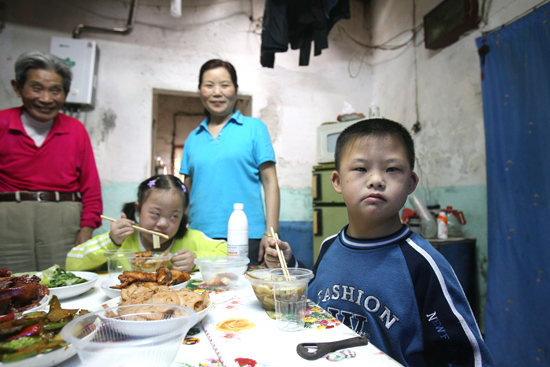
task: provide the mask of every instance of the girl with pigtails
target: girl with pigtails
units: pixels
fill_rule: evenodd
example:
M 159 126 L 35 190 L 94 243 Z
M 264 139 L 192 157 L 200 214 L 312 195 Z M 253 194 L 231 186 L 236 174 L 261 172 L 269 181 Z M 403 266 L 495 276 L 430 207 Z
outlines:
M 138 188 L 137 201 L 124 204 L 120 218 L 111 224 L 111 228 L 109 232 L 94 237 L 88 241 L 71 249 L 66 258 L 66 269 L 71 271 L 82 270 L 96 270 L 107 262 L 104 252 L 108 250 L 125 249 L 133 249 L 137 251 L 145 251 L 149 249 L 161 252 L 168 250 L 173 256 L 171 260 L 171 268 L 184 272 L 191 272 L 195 267 L 194 262 L 196 258 L 208 256 L 222 256 L 227 255 L 227 245 L 225 241 L 211 239 L 198 230 L 189 229 L 187 225 L 188 221 L 186 213 L 189 203 L 189 194 L 186 186 L 176 177 L 172 175 L 155 175 L 142 182 Z M 153 239 L 151 234 L 135 230 L 131 225 L 136 224 L 146 229 L 166 234 L 170 239 L 160 238 L 160 249 L 153 249 Z

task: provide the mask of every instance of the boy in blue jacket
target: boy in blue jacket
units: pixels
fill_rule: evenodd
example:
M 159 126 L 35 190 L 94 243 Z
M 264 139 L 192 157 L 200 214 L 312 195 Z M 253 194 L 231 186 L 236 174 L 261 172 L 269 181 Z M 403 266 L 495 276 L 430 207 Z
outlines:
M 493 366 L 492 358 L 484 342 L 466 297 L 449 263 L 431 244 L 401 222 L 399 212 L 418 183 L 418 176 L 413 172 L 415 159 L 414 143 L 408 131 L 401 124 L 385 119 L 371 119 L 358 122 L 344 130 L 338 138 L 335 153 L 335 169 L 331 178 L 334 189 L 342 194 L 348 213 L 349 224 L 338 233 L 325 239 L 313 270 L 315 275 L 308 288 L 309 297 L 360 335 L 365 335 L 374 345 L 405 366 Z M 268 267 L 280 267 L 274 240 L 270 238 L 270 248 L 266 251 L 265 259 Z M 288 243 L 279 240 L 279 245 L 289 266 L 299 266 Z

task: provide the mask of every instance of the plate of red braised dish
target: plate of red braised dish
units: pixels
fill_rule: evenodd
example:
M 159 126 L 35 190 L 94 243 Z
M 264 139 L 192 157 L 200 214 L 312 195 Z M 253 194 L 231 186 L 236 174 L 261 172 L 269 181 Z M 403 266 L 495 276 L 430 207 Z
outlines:
M 26 275 L 14 277 L 9 269 L 0 269 L 0 317 L 12 313 L 20 313 L 40 310 L 48 306 L 50 292 L 47 286 L 39 283 L 42 279 L 34 275 L 30 276 Z

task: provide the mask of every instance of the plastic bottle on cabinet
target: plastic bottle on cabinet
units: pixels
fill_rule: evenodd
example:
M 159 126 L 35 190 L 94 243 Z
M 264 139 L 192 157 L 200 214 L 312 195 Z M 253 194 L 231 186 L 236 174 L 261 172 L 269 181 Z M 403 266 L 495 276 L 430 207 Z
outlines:
M 447 239 L 448 237 L 448 220 L 446 211 L 442 210 L 438 215 L 437 220 L 437 238 L 440 239 Z
M 447 209 L 444 211 L 447 213 L 448 225 L 448 233 L 449 237 L 462 237 L 462 225 L 466 224 L 466 220 L 462 211 L 453 210 L 452 206 L 447 206 Z
M 437 217 L 441 209 L 441 206 L 435 201 L 433 201 L 427 205 L 427 207 L 428 211 L 432 214 L 435 222 L 437 219 Z
M 425 239 L 435 238 L 437 234 L 437 227 L 435 219 L 431 215 L 420 199 L 414 194 L 409 195 L 409 200 L 415 209 L 417 213 L 421 220 L 420 227 L 420 233 Z
M 228 256 L 233 257 L 241 256 L 248 257 L 248 221 L 244 209 L 244 204 L 240 203 L 234 203 L 234 210 L 230 217 L 228 224 L 227 245 L 227 250 Z
M 414 215 L 410 217 L 408 223 L 409 228 L 414 232 L 421 234 L 421 220 L 419 216 L 415 215 Z

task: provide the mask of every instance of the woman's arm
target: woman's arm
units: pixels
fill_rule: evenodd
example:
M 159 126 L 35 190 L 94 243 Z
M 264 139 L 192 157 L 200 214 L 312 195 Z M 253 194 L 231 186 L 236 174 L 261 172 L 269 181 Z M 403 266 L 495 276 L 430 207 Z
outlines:
M 189 195 L 191 190 L 192 184 L 192 180 L 191 176 L 185 175 L 184 182 L 183 182 L 187 188 Z
M 265 193 L 266 215 L 266 232 L 270 233 L 272 228 L 277 233 L 279 229 L 280 194 L 275 164 L 274 162 L 265 162 L 260 167 L 260 177 Z M 261 240 L 260 244 L 258 261 L 262 264 L 264 256 L 265 250 L 268 246 L 268 237 L 264 235 Z

